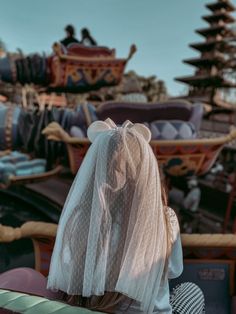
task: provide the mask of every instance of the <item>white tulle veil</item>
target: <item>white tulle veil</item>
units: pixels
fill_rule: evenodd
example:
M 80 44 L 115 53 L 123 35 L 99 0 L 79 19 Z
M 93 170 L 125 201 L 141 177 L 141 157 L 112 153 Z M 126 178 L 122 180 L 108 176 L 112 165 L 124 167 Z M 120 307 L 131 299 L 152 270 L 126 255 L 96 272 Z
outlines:
M 65 203 L 59 224 L 48 280 L 48 288 L 64 291 L 70 295 L 81 295 L 87 297 L 94 295 L 102 295 L 110 291 L 118 292 L 140 302 L 143 310 L 148 314 L 153 312 L 155 300 L 165 272 L 165 267 L 168 254 L 168 229 L 161 194 L 161 183 L 157 161 L 148 142 L 150 141 L 150 132 L 144 125 L 127 122 L 121 127 L 117 127 L 112 120 L 94 122 L 88 129 L 88 136 L 92 143 L 77 174 Z

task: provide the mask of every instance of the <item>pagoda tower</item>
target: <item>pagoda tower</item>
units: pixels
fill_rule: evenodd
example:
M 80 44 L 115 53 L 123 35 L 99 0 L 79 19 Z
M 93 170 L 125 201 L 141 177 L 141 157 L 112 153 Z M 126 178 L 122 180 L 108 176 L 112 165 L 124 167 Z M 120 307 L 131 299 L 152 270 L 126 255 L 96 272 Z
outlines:
M 205 28 L 195 30 L 206 39 L 202 42 L 190 44 L 190 47 L 200 52 L 200 57 L 184 60 L 183 62 L 191 65 L 196 68 L 194 76 L 179 77 L 174 80 L 185 83 L 189 86 L 189 93 L 188 98 L 194 100 L 198 100 L 207 102 L 213 105 L 222 105 L 222 101 L 220 98 L 221 92 L 229 88 L 236 87 L 236 85 L 233 80 L 231 80 L 227 74 L 232 65 L 231 58 L 235 51 L 235 42 L 236 35 L 231 26 L 235 21 L 234 17 L 230 13 L 236 10 L 230 0 L 220 0 L 207 4 L 206 7 L 212 12 L 209 14 L 202 17 L 209 25 Z

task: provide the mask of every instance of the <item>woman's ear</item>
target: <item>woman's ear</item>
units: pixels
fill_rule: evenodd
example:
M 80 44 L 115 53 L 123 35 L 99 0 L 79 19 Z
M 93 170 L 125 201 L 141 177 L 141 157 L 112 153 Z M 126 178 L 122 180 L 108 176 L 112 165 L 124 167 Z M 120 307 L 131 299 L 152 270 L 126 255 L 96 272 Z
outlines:
M 123 128 L 128 127 L 126 128 L 130 128 L 133 127 L 133 123 L 129 120 L 126 120 L 122 125 Z
M 112 128 L 116 128 L 117 126 L 112 119 L 108 118 L 103 122 L 105 122 Z
M 87 136 L 92 143 L 93 143 L 95 139 L 100 133 L 114 128 L 115 127 L 116 127 L 115 123 L 110 119 L 108 119 L 104 121 L 96 121 L 92 123 L 89 127 L 87 131 Z
M 151 132 L 148 127 L 147 128 L 144 124 L 138 123 L 136 123 L 131 127 L 134 128 L 136 132 L 142 135 L 147 142 L 150 142 L 151 138 Z

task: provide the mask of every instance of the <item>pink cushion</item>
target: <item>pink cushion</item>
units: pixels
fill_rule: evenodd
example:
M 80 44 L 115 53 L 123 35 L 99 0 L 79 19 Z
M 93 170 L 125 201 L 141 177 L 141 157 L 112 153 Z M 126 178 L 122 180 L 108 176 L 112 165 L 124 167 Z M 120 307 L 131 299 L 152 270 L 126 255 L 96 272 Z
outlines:
M 52 299 L 56 299 L 60 298 L 60 293 L 53 292 L 46 289 L 47 283 L 47 279 L 40 273 L 30 268 L 17 268 L 0 274 L 0 289 L 4 289 L 9 290 L 20 292 L 27 293 Z

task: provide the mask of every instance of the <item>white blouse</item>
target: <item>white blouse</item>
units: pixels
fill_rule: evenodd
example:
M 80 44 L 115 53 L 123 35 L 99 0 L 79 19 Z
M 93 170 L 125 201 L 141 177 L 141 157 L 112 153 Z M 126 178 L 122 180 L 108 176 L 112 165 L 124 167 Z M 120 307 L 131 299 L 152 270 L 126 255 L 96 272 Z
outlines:
M 177 217 L 175 213 L 171 208 L 167 207 L 166 209 L 167 213 L 167 217 L 171 226 L 172 232 L 171 237 L 172 247 L 171 254 L 169 259 L 168 268 L 168 278 L 163 280 L 161 289 L 159 291 L 156 299 L 155 306 L 153 314 L 172 314 L 172 309 L 170 303 L 169 286 L 168 279 L 172 279 L 179 277 L 183 270 L 183 261 L 182 248 L 180 236 L 179 226 Z M 120 314 L 124 313 L 129 314 L 145 314 L 141 309 L 140 311 L 140 306 L 138 302 L 134 302 L 130 304 L 130 299 L 127 299 L 127 302 L 124 302 L 120 308 L 116 311 L 116 314 Z

